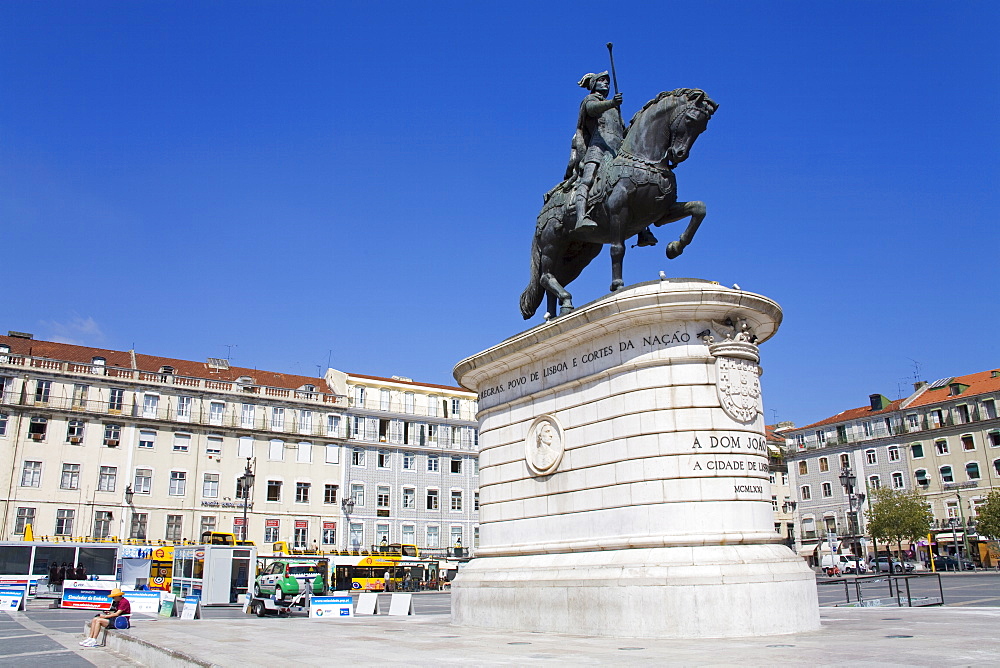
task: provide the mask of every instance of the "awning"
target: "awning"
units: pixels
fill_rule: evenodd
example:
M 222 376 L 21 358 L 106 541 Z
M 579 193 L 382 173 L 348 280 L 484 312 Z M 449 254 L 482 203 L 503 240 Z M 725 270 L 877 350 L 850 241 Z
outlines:
M 810 546 L 804 546 L 800 547 L 798 551 L 798 555 L 805 557 L 814 555 L 816 550 L 817 545 L 812 545 Z

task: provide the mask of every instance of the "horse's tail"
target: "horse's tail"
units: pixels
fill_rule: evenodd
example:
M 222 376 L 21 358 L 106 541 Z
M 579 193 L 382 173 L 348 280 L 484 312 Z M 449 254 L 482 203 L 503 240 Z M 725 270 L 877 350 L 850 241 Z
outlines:
M 525 320 L 529 319 L 534 315 L 542 301 L 545 293 L 541 285 L 540 276 L 541 255 L 539 242 L 540 230 L 536 230 L 532 242 L 530 260 L 530 278 L 527 286 L 520 297 L 520 307 L 522 315 Z

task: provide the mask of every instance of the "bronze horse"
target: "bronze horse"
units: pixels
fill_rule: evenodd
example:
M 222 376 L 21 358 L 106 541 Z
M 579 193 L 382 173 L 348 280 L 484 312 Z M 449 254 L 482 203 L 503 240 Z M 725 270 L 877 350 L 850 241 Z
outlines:
M 623 288 L 622 265 L 627 240 L 649 225 L 659 226 L 690 217 L 689 223 L 679 239 L 667 244 L 666 255 L 670 260 L 680 255 L 693 238 L 706 213 L 703 201 L 678 202 L 673 168 L 688 158 L 691 148 L 718 106 L 705 92 L 697 89 L 676 89 L 657 96 L 633 116 L 619 153 L 602 166 L 588 203 L 589 216 L 599 225 L 596 229 L 572 232 L 575 214 L 572 202 L 572 178 L 547 193 L 545 203 L 538 217 L 531 252 L 531 280 L 519 299 L 524 319 L 532 318 L 547 293 L 549 314 L 555 318 L 557 299 L 561 316 L 573 310 L 572 295 L 565 289 L 600 252 L 604 244 L 609 244 L 612 263 L 612 293 Z M 577 238 L 582 232 L 587 238 Z

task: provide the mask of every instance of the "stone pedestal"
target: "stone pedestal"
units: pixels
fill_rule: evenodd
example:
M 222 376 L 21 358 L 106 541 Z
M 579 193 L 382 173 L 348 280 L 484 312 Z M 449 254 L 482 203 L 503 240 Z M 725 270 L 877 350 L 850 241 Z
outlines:
M 774 530 L 756 345 L 773 336 L 781 320 L 780 306 L 765 297 L 693 279 L 637 284 L 509 339 L 456 365 L 455 379 L 480 395 L 480 545 L 476 558 L 460 571 L 453 585 L 453 623 L 470 626 L 630 637 L 724 637 L 790 633 L 819 628 L 815 578 L 803 560 L 779 542 Z

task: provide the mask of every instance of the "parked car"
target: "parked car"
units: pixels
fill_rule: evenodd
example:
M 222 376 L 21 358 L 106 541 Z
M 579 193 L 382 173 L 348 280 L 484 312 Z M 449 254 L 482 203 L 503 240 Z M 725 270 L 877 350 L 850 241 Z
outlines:
M 912 572 L 915 567 L 913 563 L 902 563 L 895 559 L 891 559 L 883 556 L 878 558 L 872 565 L 873 571 L 881 573 L 888 573 L 890 572 L 900 574 L 904 572 Z
M 936 571 L 948 571 L 971 570 L 975 569 L 973 563 L 965 559 L 959 559 L 949 556 L 936 556 L 934 559 L 934 567 Z
M 326 593 L 326 579 L 324 571 L 324 562 L 288 560 L 277 560 L 270 563 L 257 577 L 254 589 L 255 596 L 273 596 L 278 599 L 283 599 L 293 597 L 305 591 L 309 591 L 316 596 Z

